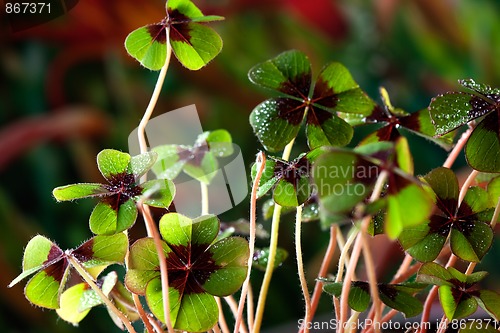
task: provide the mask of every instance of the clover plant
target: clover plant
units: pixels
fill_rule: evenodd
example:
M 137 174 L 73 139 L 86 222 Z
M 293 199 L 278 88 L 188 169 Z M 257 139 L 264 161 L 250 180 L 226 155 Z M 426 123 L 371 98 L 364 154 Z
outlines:
M 252 168 L 252 187 L 250 216 L 235 223 L 220 222 L 218 217 L 210 214 L 206 190 L 220 166 L 218 160 L 233 153 L 231 133 L 222 129 L 202 133 L 192 146 L 170 144 L 147 148 L 143 140 L 138 156 L 107 148 L 97 155 L 97 166 L 105 180 L 101 183 L 81 183 L 57 187 L 52 194 L 58 202 L 92 197 L 97 203 L 89 218 L 90 231 L 95 235 L 78 247 L 64 251 L 45 236 L 35 235 L 25 248 L 21 273 L 9 287 L 32 275 L 25 288 L 25 297 L 34 305 L 55 310 L 63 320 L 76 325 L 84 319 L 93 307 L 104 305 L 117 326 L 130 332 L 227 332 L 226 310 L 221 301 L 227 302 L 235 319 L 234 332 L 260 333 L 273 272 L 288 261 L 288 250 L 278 247 L 281 214 L 295 211 L 295 257 L 305 311 L 300 332 L 309 332 L 322 292 L 332 296 L 339 333 L 365 311 L 368 319 L 379 325 L 399 312 L 409 319 L 421 315 L 419 333 L 426 333 L 433 299 L 438 295 L 444 315 L 439 326 L 442 333 L 450 321 L 470 316 L 480 307 L 494 320 L 500 320 L 500 296 L 496 291 L 483 289 L 479 282 L 486 278 L 487 272 L 474 270 L 493 245 L 495 228 L 500 214 L 500 106 L 500 90 L 468 79 L 458 82 L 471 92 L 449 92 L 433 98 L 428 108 L 411 113 L 392 106 L 386 90 L 382 87 L 380 105 L 365 93 L 344 65 L 330 61 L 313 80 L 311 63 L 303 51 L 289 50 L 259 64 L 249 70 L 250 82 L 274 92 L 274 97 L 264 100 L 251 111 L 249 122 L 265 151 L 282 156 L 272 156 L 260 151 Z M 149 70 L 161 70 L 156 87 L 139 129 L 139 142 L 154 107 L 169 65 L 171 53 L 188 69 L 197 70 L 208 64 L 221 50 L 223 40 L 206 22 L 223 20 L 220 16 L 205 15 L 189 0 L 168 0 L 163 20 L 134 30 L 125 41 L 127 52 Z M 302 255 L 301 224 L 320 220 L 317 227 L 329 232 L 330 240 L 319 272 L 312 272 L 316 278 L 312 294 L 305 277 Z M 404 131 L 422 136 L 451 151 L 445 165 L 415 176 L 413 157 Z M 399 242 L 405 257 L 395 276 L 378 280 L 369 241 L 372 237 Z M 175 197 L 174 180 L 182 171 L 200 182 L 202 216 L 190 217 L 179 214 L 172 203 Z M 466 159 L 472 170 L 461 187 L 452 166 L 464 145 Z M 129 231 L 137 220 L 144 221 L 147 236 L 137 239 L 129 247 Z M 351 142 L 359 125 L 376 123 L 380 125 L 359 142 Z M 492 326 L 475 324 L 459 328 L 461 332 L 492 332 Z M 340 251 L 338 264 L 334 271 L 328 271 L 337 247 Z M 262 282 L 250 278 L 254 269 L 265 271 Z M 267 233 L 257 221 L 271 218 L 271 229 Z M 302 137 L 299 133 L 304 122 L 306 143 L 294 146 Z M 458 140 L 454 135 L 463 124 L 469 127 Z M 375 325 L 349 331 L 379 331 Z M 257 200 L 263 198 L 262 215 L 257 214 Z M 467 269 L 455 268 L 458 260 L 467 265 Z M 118 265 L 124 266 L 125 275 L 113 269 Z M 261 237 L 262 247 L 255 247 L 256 236 Z M 251 295 L 256 295 L 254 310 Z M 260 292 L 250 294 L 251 287 Z M 309 147 L 297 152 L 298 147 Z

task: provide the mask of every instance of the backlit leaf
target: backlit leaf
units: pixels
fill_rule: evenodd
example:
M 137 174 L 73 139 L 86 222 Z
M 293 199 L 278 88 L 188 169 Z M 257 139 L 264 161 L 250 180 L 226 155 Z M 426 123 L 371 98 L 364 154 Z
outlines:
M 89 197 L 101 196 L 110 193 L 103 186 L 102 184 L 94 183 L 83 183 L 81 184 L 75 184 L 58 187 L 53 190 L 53 195 L 57 201 L 65 201 Z
M 468 164 L 473 168 L 479 171 L 500 173 L 500 129 L 498 113 L 497 112 L 493 112 L 486 116 L 477 126 L 472 133 L 465 147 L 465 153 Z
M 105 202 L 98 203 L 92 212 L 90 218 L 90 228 L 93 233 L 100 235 L 102 234 L 107 235 L 114 234 L 125 230 L 131 227 L 135 223 L 138 212 L 134 200 L 130 199 L 115 207 L 115 204 L 111 205 Z

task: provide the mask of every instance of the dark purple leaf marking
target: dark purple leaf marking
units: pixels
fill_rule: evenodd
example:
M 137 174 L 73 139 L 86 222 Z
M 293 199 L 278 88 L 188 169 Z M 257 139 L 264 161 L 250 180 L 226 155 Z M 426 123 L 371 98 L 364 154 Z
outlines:
M 292 184 L 296 188 L 298 187 L 300 179 L 309 177 L 312 165 L 308 159 L 304 156 L 291 162 L 287 162 L 279 160 L 276 160 L 274 171 L 274 176 L 287 182 Z
M 306 103 L 292 99 L 288 98 L 277 98 L 276 101 L 276 106 L 278 113 L 278 118 L 286 121 L 293 126 L 297 126 L 301 124 L 304 116 L 305 111 Z
M 93 259 L 94 254 L 93 247 L 94 243 L 94 239 L 93 238 L 84 243 L 72 252 L 73 256 L 81 262 L 85 262 L 90 260 Z
M 44 271 L 47 275 L 48 276 L 53 277 L 55 281 L 60 282 L 62 281 L 64 274 L 65 271 L 69 264 L 67 259 L 65 258 L 61 258 L 63 259 L 59 260 L 51 265 L 44 269 Z
M 166 22 L 164 19 L 163 21 L 157 24 L 153 24 L 149 25 L 146 26 L 148 32 L 154 42 L 159 42 L 157 43 L 165 44 L 166 42 Z
M 321 79 L 318 79 L 316 83 L 314 88 L 313 97 L 311 102 L 321 105 L 328 108 L 333 108 L 337 105 L 338 101 L 337 95 L 328 85 L 328 83 Z
M 306 118 L 306 122 L 309 126 L 310 125 L 320 126 L 328 120 L 332 119 L 334 116 L 333 114 L 327 111 L 317 108 L 315 108 L 311 105 L 308 113 Z
M 400 292 L 394 288 L 394 286 L 383 284 L 378 284 L 378 286 L 379 292 L 383 294 L 391 300 L 394 301 L 396 301 L 396 299 Z
M 54 260 L 58 259 L 62 257 L 64 253 L 63 252 L 57 245 L 53 244 L 50 249 L 46 260 L 44 261 L 43 265 L 47 265 L 54 261 Z
M 310 71 L 305 73 L 299 74 L 282 83 L 278 89 L 280 91 L 286 94 L 300 98 L 304 101 L 307 101 L 311 85 L 311 75 Z
M 110 194 L 103 201 L 109 205 L 110 205 L 113 210 L 118 210 L 120 206 L 130 199 L 135 197 L 141 194 L 143 189 L 138 185 L 136 183 L 135 175 L 124 172 L 123 173 L 111 175 L 108 180 L 109 184 L 102 185 L 104 188 L 110 192 Z
M 190 244 L 189 246 L 177 245 L 168 244 L 172 250 L 169 254 L 167 260 L 169 284 L 181 293 L 188 294 L 205 292 L 202 286 L 207 281 L 211 274 L 221 268 L 214 260 L 211 252 L 207 250 L 207 245 Z

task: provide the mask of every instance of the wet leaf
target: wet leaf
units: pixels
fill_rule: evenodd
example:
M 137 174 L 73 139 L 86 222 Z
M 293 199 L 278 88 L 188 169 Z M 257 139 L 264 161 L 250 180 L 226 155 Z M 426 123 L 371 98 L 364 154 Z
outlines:
M 267 267 L 269 256 L 269 248 L 263 248 L 261 249 L 256 249 L 254 253 L 252 267 L 260 270 L 265 271 Z M 278 268 L 288 257 L 288 253 L 285 249 L 277 247 L 274 265 L 274 269 Z

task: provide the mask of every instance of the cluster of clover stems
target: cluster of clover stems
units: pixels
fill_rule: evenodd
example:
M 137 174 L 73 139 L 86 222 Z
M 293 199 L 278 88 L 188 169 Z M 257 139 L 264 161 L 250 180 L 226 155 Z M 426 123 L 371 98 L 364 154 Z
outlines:
M 360 312 L 350 310 L 349 297 L 360 258 L 364 261 L 370 296 L 372 303 L 368 316 L 374 324 L 363 329 L 363 333 L 380 332 L 380 323 L 389 321 L 398 311 L 392 308 L 383 315 L 385 306 L 379 288 L 374 261 L 368 243 L 369 230 L 375 214 L 367 209 L 369 205 L 379 200 L 384 194 L 385 186 L 391 176 L 391 171 L 382 167 L 367 201 L 357 203 L 352 210 L 352 218 L 354 222 L 346 240 L 338 223 L 330 223 L 329 228 L 329 242 L 320 267 L 312 294 L 307 285 L 302 258 L 301 235 L 302 216 L 304 203 L 298 202 L 295 209 L 295 251 L 298 275 L 304 301 L 305 314 L 300 333 L 309 333 L 325 283 L 341 283 L 340 297 L 334 296 L 333 301 L 338 333 L 349 333 L 357 330 L 356 325 Z M 235 318 L 234 333 L 259 333 L 262 324 L 267 296 L 276 262 L 280 222 L 283 207 L 276 201 L 273 208 L 267 265 L 254 312 L 254 300 L 250 279 L 255 250 L 258 191 L 266 169 L 266 155 L 260 151 L 257 156 L 250 200 L 249 235 L 249 255 L 239 303 L 231 296 L 223 297 Z M 151 39 L 151 45 L 155 43 L 166 48 L 165 59 L 160 66 L 136 47 L 134 56 L 150 69 L 161 69 L 151 98 L 138 127 L 138 137 L 141 155 L 148 152 L 145 134 L 145 129 L 158 100 L 168 69 L 173 49 L 179 42 L 176 29 L 171 41 L 171 28 L 176 25 L 196 24 L 221 19 L 214 16 L 204 16 L 189 0 L 176 0 L 168 18 L 161 23 L 137 30 L 135 36 L 146 33 Z M 324 83 L 334 73 L 344 73 L 340 85 L 349 85 L 350 76 L 341 65 L 334 63 L 326 67 L 318 79 L 315 89 L 308 96 L 301 88 L 310 89 L 304 82 L 291 82 L 298 79 L 289 73 L 286 84 L 299 86 L 295 91 L 286 85 L 277 90 L 283 93 L 295 103 L 300 99 L 304 101 L 302 113 L 285 115 L 286 120 L 297 126 L 295 116 L 301 121 L 306 119 L 313 133 L 314 126 L 323 121 L 335 119 L 333 115 L 326 116 L 323 107 L 330 107 L 322 89 L 336 90 Z M 152 238 L 159 262 L 163 315 L 168 333 L 175 333 L 170 314 L 168 267 L 162 236 L 146 202 L 147 196 L 142 196 L 136 204 L 143 217 L 148 237 Z M 72 253 L 68 252 L 61 257 L 68 261 L 122 323 L 129 332 L 136 333 L 130 321 L 94 281 L 94 278 Z M 420 262 L 413 263 L 413 257 L 407 253 L 390 284 L 396 284 L 409 280 L 424 265 Z M 143 309 L 139 296 L 134 291 L 131 296 L 137 312 L 148 333 L 164 332 L 157 320 Z M 450 169 L 470 138 L 476 125 L 473 118 L 442 166 Z M 432 304 L 438 293 L 438 286 L 434 285 L 426 297 L 421 319 L 419 333 L 426 333 Z M 218 323 L 211 329 L 215 333 L 230 333 L 219 296 L 215 298 L 219 313 Z M 285 144 L 272 146 L 270 150 L 283 150 L 280 163 L 288 163 L 295 141 L 294 136 Z M 459 191 L 458 202 L 459 207 L 479 171 L 473 169 Z M 200 180 L 202 216 L 209 214 L 208 185 Z M 328 268 L 337 247 L 340 251 L 338 266 L 334 281 L 327 281 Z M 183 64 L 190 69 L 199 69 L 212 59 L 204 58 L 199 60 L 182 59 L 176 54 Z M 466 81 L 463 85 L 481 94 L 481 89 L 485 89 L 484 100 L 491 99 L 494 90 Z M 296 50 L 282 56 L 271 65 L 278 67 L 283 59 L 308 60 Z M 489 227 L 494 228 L 500 214 L 500 200 L 497 201 Z M 445 268 L 451 268 L 456 264 L 458 257 L 450 251 Z M 383 89 L 382 94 L 387 113 L 396 114 Z M 260 72 L 261 85 L 277 89 L 266 75 Z M 447 315 L 442 317 L 438 333 L 444 333 L 448 319 Z M 471 276 L 477 263 L 471 260 L 465 273 Z M 312 149 L 322 145 L 317 143 L 323 138 L 314 137 L 315 142 L 307 142 Z M 296 71 L 300 73 L 306 67 L 298 61 Z M 180 31 L 189 37 L 189 30 L 184 26 Z M 352 90 L 364 96 L 353 82 Z M 144 173 L 139 182 L 144 184 L 148 177 Z M 348 143 L 339 138 L 338 145 L 344 145 Z M 247 310 L 245 323 L 243 311 L 246 305 Z M 43 269 L 47 269 L 51 263 L 44 263 Z M 198 32 L 211 33 L 198 27 Z M 483 100 L 474 100 L 480 107 Z M 31 272 L 23 272 L 23 278 Z M 131 254 L 127 246 L 127 257 Z M 193 45 L 202 49 L 203 45 Z

